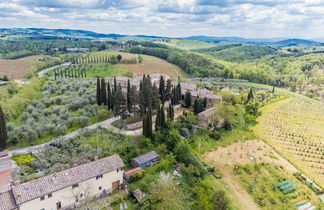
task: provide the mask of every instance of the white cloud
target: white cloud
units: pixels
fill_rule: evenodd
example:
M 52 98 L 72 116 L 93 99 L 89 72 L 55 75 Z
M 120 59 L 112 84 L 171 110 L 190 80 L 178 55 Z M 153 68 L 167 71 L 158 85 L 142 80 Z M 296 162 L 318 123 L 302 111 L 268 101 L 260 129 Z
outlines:
M 292 37 L 319 37 L 324 36 L 324 2 L 320 0 L 205 0 L 9 0 L 5 3 L 0 3 L 0 27 L 26 27 L 73 28 L 84 29 L 107 33 L 142 34 L 173 36 L 207 35 L 224 36 L 269 37 L 279 36 Z

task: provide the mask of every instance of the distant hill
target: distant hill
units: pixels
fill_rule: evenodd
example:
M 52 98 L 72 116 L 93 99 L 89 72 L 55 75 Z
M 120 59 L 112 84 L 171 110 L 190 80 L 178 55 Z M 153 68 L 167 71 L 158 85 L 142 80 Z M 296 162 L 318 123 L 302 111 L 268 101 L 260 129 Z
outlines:
M 203 36 L 190 36 L 192 37 L 187 37 L 187 39 L 203 41 L 214 43 L 228 43 L 228 42 L 232 43 L 236 43 L 249 44 L 269 46 L 276 47 L 301 46 L 324 46 L 324 43 L 314 41 L 310 40 L 300 39 L 294 39 L 274 38 L 254 38 L 248 39 L 250 38 L 232 37 L 223 37 Z
M 98 33 L 90 31 L 84 30 L 62 29 L 31 28 L 0 28 L 0 36 L 17 35 L 23 35 L 37 37 L 58 37 L 69 38 L 92 39 L 113 39 L 126 40 L 135 39 L 142 40 L 159 39 L 163 38 L 174 39 L 160 36 L 138 35 L 124 35 L 111 33 L 111 34 Z M 268 46 L 276 47 L 299 46 L 324 46 L 324 43 L 314 41 L 310 40 L 298 39 L 272 38 L 252 38 L 230 37 L 201 36 L 189 36 L 191 37 L 182 38 L 180 39 L 195 40 L 202 41 L 214 44 L 221 43 L 236 43 L 253 45 Z

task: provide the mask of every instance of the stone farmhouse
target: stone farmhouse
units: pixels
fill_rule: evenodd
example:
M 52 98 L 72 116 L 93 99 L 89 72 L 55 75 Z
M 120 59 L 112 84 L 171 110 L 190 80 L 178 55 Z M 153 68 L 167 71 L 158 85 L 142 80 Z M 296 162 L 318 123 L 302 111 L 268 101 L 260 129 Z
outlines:
M 11 186 L 11 190 L 0 192 L 0 210 L 11 210 L 15 209 L 22 210 L 51 210 L 76 208 L 84 202 L 90 200 L 118 189 L 123 182 L 123 170 L 124 164 L 118 154 L 81 165 L 40 178 L 24 183 Z
M 186 92 L 191 92 L 192 98 L 192 105 L 196 99 L 199 98 L 206 98 L 207 100 L 207 108 L 208 108 L 212 107 L 215 103 L 222 102 L 222 96 L 220 95 L 216 95 L 211 91 L 207 89 L 203 88 L 205 89 L 198 88 L 196 84 L 192 83 L 188 83 L 180 82 L 182 98 L 182 100 L 184 100 Z M 128 80 L 130 81 L 130 85 L 132 86 L 136 86 L 139 91 L 140 83 L 140 82 L 143 78 L 144 77 L 141 75 L 135 75 L 133 78 L 123 77 L 124 76 L 116 77 L 116 83 L 121 85 L 123 92 L 125 92 L 126 94 Z M 153 84 L 156 84 L 157 87 L 159 87 L 160 77 L 163 76 L 165 80 L 166 81 L 171 78 L 167 75 L 165 74 L 154 73 L 149 75 Z M 108 78 L 108 83 L 109 81 L 111 88 L 114 81 L 114 78 Z M 178 85 L 178 81 L 171 81 L 172 86 L 174 87 Z

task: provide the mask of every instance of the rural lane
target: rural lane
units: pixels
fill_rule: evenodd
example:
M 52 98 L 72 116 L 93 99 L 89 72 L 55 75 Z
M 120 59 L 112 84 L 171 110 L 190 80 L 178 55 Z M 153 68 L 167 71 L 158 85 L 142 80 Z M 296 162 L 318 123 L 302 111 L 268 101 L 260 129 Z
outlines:
M 42 77 L 48 72 L 56 68 L 64 66 L 67 66 L 71 64 L 71 62 L 66 62 L 68 63 L 65 63 L 55 66 L 47 68 L 37 73 L 38 75 L 38 77 Z
M 52 143 L 59 142 L 76 137 L 83 134 L 82 130 L 83 131 L 87 132 L 93 130 L 94 130 L 100 127 L 108 129 L 109 128 L 111 128 L 111 124 L 116 121 L 120 119 L 119 115 L 118 117 L 114 117 L 106 120 L 99 123 L 94 124 L 90 126 L 83 128 L 81 128 L 64 136 L 52 139 L 52 140 L 46 143 L 34 146 L 27 147 L 14 149 L 8 151 L 11 157 L 14 153 L 18 153 L 25 154 L 39 151 L 43 149 L 44 149 L 44 147 L 48 146 Z

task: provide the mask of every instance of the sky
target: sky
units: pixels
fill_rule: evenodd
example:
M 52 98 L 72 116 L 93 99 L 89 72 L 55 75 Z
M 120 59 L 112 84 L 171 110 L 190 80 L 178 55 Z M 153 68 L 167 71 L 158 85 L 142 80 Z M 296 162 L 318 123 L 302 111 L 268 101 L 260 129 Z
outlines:
M 196 35 L 219 36 L 236 36 L 250 38 L 269 38 L 273 37 L 298 38 L 324 38 L 324 0 L 0 0 L 0 28 L 25 28 L 29 27 L 42 28 L 59 28 L 88 30 L 103 33 L 113 33 L 133 35 L 141 34 L 174 37 L 184 37 Z

